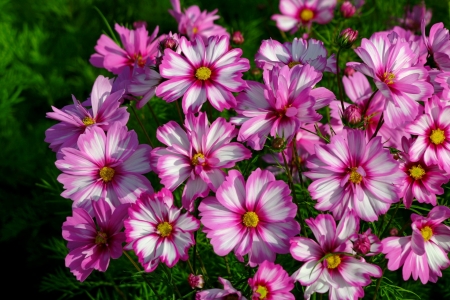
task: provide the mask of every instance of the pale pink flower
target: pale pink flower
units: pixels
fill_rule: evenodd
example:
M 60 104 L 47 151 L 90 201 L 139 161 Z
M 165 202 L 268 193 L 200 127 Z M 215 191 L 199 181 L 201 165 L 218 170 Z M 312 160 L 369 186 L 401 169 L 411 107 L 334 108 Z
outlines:
M 359 255 L 368 256 L 373 256 L 378 254 L 381 252 L 382 248 L 381 242 L 377 236 L 371 233 L 370 227 L 368 230 L 361 234 L 355 233 L 349 237 L 353 244 L 353 251 Z
M 433 88 L 431 84 L 427 82 L 428 73 L 426 69 L 420 66 L 415 66 L 419 55 L 415 53 L 411 49 L 408 42 L 401 41 L 398 37 L 397 33 L 391 32 L 387 37 L 385 33 L 375 33 L 369 40 L 363 39 L 361 43 L 361 47 L 355 49 L 356 54 L 362 59 L 363 63 L 358 63 L 352 62 L 346 64 L 368 76 L 373 78 L 378 89 L 385 99 L 384 118 L 386 125 L 392 128 L 399 126 L 403 123 L 413 121 L 419 112 L 419 104 L 417 101 L 425 99 L 431 96 L 433 92 Z
M 138 257 L 138 259 L 146 272 L 153 272 L 161 261 L 171 268 L 180 260 L 186 261 L 189 257 L 188 251 L 191 246 L 195 244 L 193 232 L 199 229 L 200 225 L 199 221 L 188 213 L 182 214 L 180 209 L 175 206 L 172 193 L 168 190 L 164 188 L 159 192 L 151 195 L 144 194 L 133 204 L 129 207 L 129 218 L 124 222 L 127 245 L 126 244 L 125 249 L 134 251 Z
M 91 273 L 94 269 L 104 272 L 108 269 L 110 258 L 117 259 L 122 255 L 122 245 L 125 241 L 125 234 L 121 231 L 123 227 L 124 219 L 128 217 L 127 209 L 129 205 L 125 204 L 119 206 L 115 208 L 110 206 L 103 198 L 92 202 L 93 213 L 91 216 L 87 211 L 81 208 L 73 208 L 73 216 L 67 218 L 62 227 L 62 235 L 64 239 L 68 241 L 69 254 L 66 256 L 65 263 L 66 265 L 79 281 L 83 282 Z M 92 215 L 95 217 L 95 223 L 93 220 Z
M 103 130 L 107 131 L 114 122 L 118 122 L 124 126 L 128 123 L 129 114 L 126 107 L 120 107 L 120 100 L 124 92 L 123 89 L 115 92 L 111 92 L 114 80 L 99 75 L 94 83 L 89 103 L 92 107 L 88 109 L 73 96 L 72 96 L 74 104 L 66 106 L 60 110 L 52 106 L 53 112 L 47 113 L 47 117 L 61 122 L 47 129 L 45 141 L 49 143 L 52 150 L 58 153 L 58 158 L 61 158 L 60 150 L 65 147 L 76 148 L 78 137 L 89 127 L 98 127 Z
M 420 31 L 421 27 L 422 20 L 424 20 L 424 26 L 426 26 L 430 23 L 432 16 L 432 11 L 429 9 L 427 10 L 424 2 L 421 3 L 412 7 L 408 6 L 405 7 L 406 12 L 405 17 L 399 19 L 400 22 L 402 22 L 404 27 L 412 31 Z
M 423 160 L 423 158 L 418 161 L 412 162 L 410 159 L 409 155 L 411 144 L 411 140 L 404 138 L 402 139 L 403 152 L 401 155 L 402 161 L 401 159 L 400 168 L 405 174 L 403 182 L 400 186 L 404 204 L 406 208 L 410 208 L 414 197 L 418 202 L 431 204 L 434 206 L 437 204 L 436 199 L 436 195 L 440 195 L 444 193 L 444 189 L 440 186 L 448 182 L 449 178 L 445 176 L 441 169 L 436 165 L 427 165 Z
M 148 36 L 148 32 L 145 26 L 139 27 L 134 30 L 131 30 L 116 24 L 115 29 L 119 34 L 124 50 L 111 39 L 111 38 L 104 34 L 102 34 L 94 49 L 98 53 L 92 54 L 89 61 L 92 65 L 99 68 L 103 68 L 115 74 L 120 74 L 126 66 L 132 68 L 135 66 L 143 68 L 148 61 L 153 61 L 158 53 L 159 39 L 156 38 L 159 30 L 158 25 L 150 36 Z
M 214 193 L 225 178 L 225 172 L 221 169 L 234 167 L 235 163 L 251 157 L 251 152 L 239 143 L 230 141 L 236 136 L 237 132 L 234 126 L 228 123 L 222 118 L 218 118 L 209 126 L 206 113 L 200 112 L 197 118 L 191 113 L 187 115 L 185 124 L 186 132 L 176 122 L 172 121 L 158 128 L 156 135 L 159 141 L 167 146 L 155 148 L 152 152 L 152 166 L 161 179 L 161 183 L 171 191 L 175 190 L 180 184 L 187 180 L 182 197 L 183 207 L 189 210 L 193 209 L 193 201 L 198 197 L 206 197 L 211 189 Z
M 290 292 L 294 287 L 294 281 L 289 276 L 287 272 L 279 265 L 265 260 L 259 267 L 253 278 L 249 278 L 248 283 L 253 292 L 252 299 L 255 300 L 261 299 L 272 300 L 276 300 L 281 299 L 286 300 L 295 299 L 294 295 Z
M 242 293 L 234 288 L 229 281 L 223 278 L 219 277 L 219 282 L 225 287 L 222 289 L 210 289 L 204 290 L 200 292 L 197 292 L 195 300 L 248 300 L 242 294 Z
M 214 20 L 221 18 L 215 14 L 219 11 L 216 9 L 208 13 L 205 9 L 202 13 L 199 7 L 195 5 L 188 7 L 182 14 L 179 0 L 171 0 L 173 10 L 169 10 L 169 12 L 175 19 L 178 23 L 178 30 L 180 34 L 188 36 L 191 41 L 195 41 L 198 36 L 206 43 L 211 36 L 225 36 L 229 37 L 229 35 L 226 31 L 226 29 L 218 25 L 214 24 Z
M 136 108 L 141 109 L 154 95 L 155 97 L 156 89 L 163 79 L 157 71 L 154 65 L 147 64 L 144 68 L 136 70 L 134 75 L 129 83 L 127 87 L 129 93 L 135 96 L 143 97 L 137 101 Z
M 291 69 L 287 66 L 280 68 L 276 66 L 271 70 L 264 70 L 264 77 L 265 85 L 257 82 L 247 81 L 249 88 L 237 96 L 238 105 L 235 110 L 239 114 L 230 120 L 235 124 L 241 124 L 238 141 L 246 142 L 250 147 L 256 150 L 262 150 L 268 136 L 277 137 L 282 137 L 289 140 L 297 133 L 302 124 L 318 121 L 322 118 L 315 110 L 325 106 L 335 97 L 332 92 L 324 88 L 313 88 L 315 84 L 321 80 L 322 74 L 316 71 L 309 65 L 302 66 L 295 66 Z
M 255 56 L 255 62 L 258 67 L 264 69 L 271 69 L 276 65 L 282 67 L 287 65 L 291 68 L 296 65 L 301 65 L 310 64 L 317 72 L 322 72 L 326 71 L 336 73 L 336 60 L 333 53 L 327 60 L 328 53 L 322 41 L 311 39 L 294 38 L 292 42 L 286 42 L 283 44 L 275 40 L 263 40 L 259 49 Z
M 290 251 L 294 259 L 305 262 L 302 267 L 291 276 L 295 281 L 299 281 L 301 285 L 306 286 L 305 295 L 305 299 L 309 299 L 313 293 L 324 293 L 329 292 L 329 299 L 335 300 L 348 299 L 356 299 L 364 297 L 364 292 L 363 287 L 371 283 L 370 276 L 379 277 L 383 274 L 379 266 L 367 263 L 361 258 L 359 259 L 351 255 L 353 247 L 349 237 L 358 231 L 359 225 L 359 220 L 354 213 L 348 213 L 342 219 L 337 227 L 335 221 L 331 215 L 327 214 L 320 214 L 315 219 L 311 218 L 305 221 L 312 231 L 318 243 L 311 239 L 303 237 L 295 237 L 291 239 L 291 244 Z
M 383 148 L 380 137 L 376 137 L 367 143 L 362 130 L 347 130 L 345 139 L 338 135 L 332 136 L 330 144 L 323 146 L 315 145 L 315 154 L 309 158 L 306 165 L 309 170 L 303 174 L 313 180 L 308 189 L 313 199 L 317 200 L 316 209 L 324 211 L 331 210 L 336 219 L 341 219 L 345 211 L 355 211 L 358 217 L 366 221 L 376 221 L 379 215 L 386 213 L 391 204 L 399 201 L 398 187 L 394 185 L 404 178 L 398 167 L 398 162 L 393 159 L 388 150 Z
M 445 28 L 443 22 L 433 24 L 430 30 L 428 39 L 426 36 L 425 23 L 422 19 L 421 30 L 423 39 L 428 50 L 429 55 L 427 60 L 427 64 L 432 68 L 437 68 L 443 71 L 450 71 L 450 37 L 449 30 Z
M 442 276 L 441 270 L 447 268 L 450 264 L 448 257 L 448 253 L 450 250 L 450 231 L 449 227 L 441 223 L 450 217 L 450 208 L 443 206 L 435 206 L 429 213 L 427 218 L 413 213 L 411 216 L 412 224 L 412 236 L 400 237 L 389 237 L 383 240 L 382 239 L 383 251 L 389 261 L 387 266 L 389 270 L 394 271 L 403 266 L 403 279 L 408 280 L 412 274 L 414 280 L 420 279 L 423 284 L 429 282 L 436 282 L 438 278 Z
M 201 221 L 204 226 L 204 231 L 210 239 L 215 253 L 220 256 L 225 256 L 233 250 L 237 258 L 242 261 L 244 255 L 248 254 L 248 264 L 253 267 L 265 261 L 274 262 L 277 253 L 284 254 L 289 252 L 289 239 L 299 233 L 300 227 L 295 218 L 298 207 L 292 203 L 291 191 L 285 182 L 278 180 L 268 171 L 263 171 L 259 169 L 253 171 L 246 182 L 241 174 L 235 170 L 230 170 L 226 179 L 218 189 L 215 197 L 209 197 L 204 199 L 199 206 Z
M 272 16 L 272 20 L 276 21 L 279 29 L 283 31 L 289 31 L 293 33 L 297 31 L 299 27 L 305 27 L 310 28 L 313 22 L 320 24 L 326 24 L 332 20 L 337 0 L 280 0 L 279 7 L 281 14 L 276 14 Z
M 87 128 L 85 133 L 80 136 L 77 144 L 79 149 L 67 148 L 61 149 L 63 158 L 56 161 L 56 167 L 64 173 L 58 176 L 58 181 L 64 185 L 64 191 L 61 196 L 74 200 L 73 207 L 82 207 L 91 212 L 91 200 L 97 200 L 103 197 L 109 203 L 115 206 L 125 203 L 135 202 L 138 196 L 143 192 L 154 192 L 148 178 L 142 175 L 151 171 L 150 162 L 150 155 L 151 147 L 144 144 L 139 145 L 136 133 L 132 131 L 128 131 L 126 127 L 117 122 L 110 127 L 106 135 L 102 129 L 97 127 Z
M 241 91 L 247 87 L 246 83 L 242 78 L 242 72 L 249 70 L 250 66 L 248 60 L 240 57 L 242 54 L 242 49 L 236 48 L 229 51 L 229 38 L 226 36 L 215 36 L 208 39 L 208 46 L 199 37 L 194 41 L 190 42 L 185 38 L 181 36 L 180 43 L 180 47 L 184 56 L 181 55 L 169 49 L 165 49 L 163 58 L 160 68 L 160 75 L 168 80 L 160 84 L 155 94 L 168 102 L 171 102 L 183 97 L 182 102 L 183 110 L 185 114 L 189 112 L 197 113 L 200 109 L 203 103 L 208 99 L 213 107 L 220 111 L 231 108 L 236 107 L 236 100 L 232 93 Z

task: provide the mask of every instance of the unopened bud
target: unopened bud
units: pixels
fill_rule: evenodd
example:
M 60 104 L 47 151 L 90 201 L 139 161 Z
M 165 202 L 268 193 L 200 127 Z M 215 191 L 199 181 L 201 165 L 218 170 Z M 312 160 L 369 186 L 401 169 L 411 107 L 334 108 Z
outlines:
M 355 13 L 356 11 L 356 7 L 352 5 L 353 4 L 348 1 L 345 1 L 341 6 L 341 12 L 344 18 L 348 18 L 352 17 Z
M 362 118 L 362 111 L 360 107 L 354 104 L 349 106 L 344 110 L 343 116 L 344 122 L 350 125 L 355 125 L 361 122 Z
M 302 37 L 305 41 L 306 40 L 309 38 L 309 34 L 307 33 L 303 33 Z
M 358 31 L 354 30 L 350 28 L 346 28 L 348 29 L 344 29 L 339 35 L 338 40 L 338 45 L 343 48 L 350 48 L 356 40 L 358 36 Z
M 261 75 L 261 70 L 257 68 L 254 68 L 250 70 L 250 73 L 254 76 L 256 77 Z
M 235 31 L 232 36 L 232 42 L 237 45 L 240 45 L 244 43 L 244 38 L 241 32 L 239 31 Z
M 354 72 L 355 74 L 355 69 L 354 69 L 351 67 L 347 66 L 344 70 L 344 74 L 349 77 L 352 76 L 353 76 Z
M 397 236 L 399 232 L 397 228 L 396 229 L 395 227 L 391 229 L 389 233 L 391 236 Z
M 170 49 L 174 51 L 176 51 L 178 47 L 178 41 L 172 37 L 169 37 L 160 42 L 160 48 L 162 53 L 164 50 L 165 49 Z
M 362 255 L 366 255 L 370 250 L 371 245 L 370 241 L 367 236 L 363 235 L 359 235 L 358 239 L 355 240 L 353 244 L 353 250 L 357 253 Z
M 189 274 L 188 278 L 188 282 L 192 289 L 199 288 L 199 289 L 203 288 L 204 284 L 205 283 L 202 275 L 198 275 L 196 276 L 193 274 Z
M 285 140 L 283 139 L 284 138 L 279 137 L 275 138 L 272 142 L 272 149 L 276 150 L 280 150 L 284 148 L 285 144 Z

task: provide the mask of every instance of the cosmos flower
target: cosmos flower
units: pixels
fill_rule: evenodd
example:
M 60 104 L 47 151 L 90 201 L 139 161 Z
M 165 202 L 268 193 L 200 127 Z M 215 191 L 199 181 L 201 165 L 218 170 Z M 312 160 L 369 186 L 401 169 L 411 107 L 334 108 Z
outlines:
M 380 253 L 382 249 L 381 243 L 379 239 L 376 235 L 371 233 L 371 229 L 370 228 L 361 234 L 355 233 L 349 237 L 353 244 L 353 251 L 359 255 L 368 256 L 372 256 L 376 255 Z
M 222 289 L 210 289 L 204 290 L 200 292 L 197 292 L 196 296 L 196 300 L 248 300 L 242 294 L 242 293 L 234 288 L 229 281 L 223 278 L 219 277 L 219 282 L 225 287 Z
M 189 112 L 197 113 L 200 109 L 203 103 L 208 99 L 212 106 L 219 111 L 226 109 L 232 108 L 236 106 L 236 100 L 231 92 L 239 92 L 246 88 L 247 84 L 242 79 L 242 72 L 249 70 L 250 66 L 248 60 L 240 57 L 242 54 L 242 50 L 237 48 L 229 50 L 229 36 L 214 37 L 209 38 L 206 46 L 202 39 L 196 38 L 195 41 L 189 42 L 186 38 L 181 37 L 180 42 L 180 46 L 183 56 L 170 49 L 165 49 L 163 58 L 160 68 L 160 75 L 168 80 L 160 84 L 156 91 L 156 95 L 162 98 L 168 102 L 172 102 L 182 97 L 182 102 L 183 110 L 186 115 Z
M 64 185 L 64 191 L 61 196 L 74 200 L 73 207 L 84 207 L 87 211 L 91 211 L 91 199 L 96 200 L 103 198 L 114 207 L 124 203 L 133 203 L 142 192 L 154 192 L 148 179 L 142 175 L 150 171 L 150 155 L 151 147 L 144 144 L 139 145 L 136 133 L 132 131 L 128 131 L 126 127 L 117 122 L 110 127 L 106 135 L 102 129 L 97 127 L 87 128 L 85 133 L 80 136 L 77 144 L 79 149 L 67 148 L 62 149 L 63 158 L 56 161 L 56 167 L 64 173 L 58 176 L 58 181 Z
M 233 249 L 237 258 L 242 261 L 244 255 L 248 254 L 248 264 L 253 267 L 266 261 L 274 262 L 276 253 L 284 254 L 289 252 L 289 239 L 299 233 L 300 227 L 295 219 L 297 208 L 292 202 L 289 188 L 285 182 L 276 179 L 271 172 L 258 169 L 253 171 L 246 182 L 241 174 L 235 170 L 230 170 L 226 179 L 218 189 L 215 197 L 206 197 L 199 206 L 201 221 L 204 226 L 204 231 L 210 239 L 215 253 L 221 256 L 228 255 Z
M 135 96 L 141 96 L 143 97 L 137 101 L 136 107 L 139 109 L 143 107 L 151 98 L 155 96 L 157 86 L 162 82 L 162 78 L 156 70 L 154 65 L 147 64 L 144 68 L 135 71 L 135 73 L 127 87 L 129 93 Z
M 387 266 L 389 270 L 394 271 L 403 266 L 403 278 L 406 282 L 412 274 L 414 280 L 420 279 L 423 284 L 429 282 L 436 282 L 438 278 L 442 276 L 441 270 L 447 268 L 450 264 L 448 257 L 448 253 L 450 250 L 450 231 L 449 227 L 441 223 L 450 217 L 450 209 L 445 206 L 435 206 L 429 213 L 427 218 L 413 213 L 411 216 L 412 224 L 412 236 L 400 237 L 389 237 L 383 240 L 382 239 L 383 251 L 389 261 Z
M 432 11 L 428 9 L 427 11 L 424 1 L 416 6 L 415 4 L 412 8 L 409 6 L 405 7 L 406 15 L 398 21 L 402 22 L 404 27 L 412 31 L 420 31 L 421 27 L 422 20 L 424 20 L 424 26 L 426 26 L 430 23 L 432 16 Z
M 295 299 L 294 295 L 290 292 L 294 287 L 294 281 L 289 276 L 287 272 L 279 265 L 265 260 L 259 267 L 253 278 L 248 279 L 248 283 L 253 292 L 252 300 L 263 299 L 270 300 L 285 299 L 283 300 Z
M 117 259 L 122 255 L 122 245 L 125 241 L 125 235 L 122 231 L 124 221 L 128 216 L 127 210 L 129 205 L 124 203 L 115 208 L 103 199 L 96 201 L 92 201 L 94 221 L 91 215 L 85 210 L 81 208 L 73 208 L 73 216 L 67 217 L 62 227 L 62 234 L 64 239 L 68 241 L 69 254 L 66 257 L 65 261 L 66 265 L 79 281 L 83 282 L 91 273 L 94 269 L 104 272 L 108 269 L 110 258 Z
M 154 271 L 160 262 L 164 263 L 169 267 L 173 267 L 180 259 L 185 261 L 189 258 L 188 250 L 195 242 L 193 234 L 200 226 L 200 222 L 188 213 L 181 214 L 181 210 L 174 206 L 172 193 L 168 190 L 163 188 L 160 192 L 152 195 L 144 194 L 133 204 L 129 207 L 129 217 L 125 222 L 125 231 L 127 244 L 125 250 L 134 250 L 146 272 L 150 272 Z

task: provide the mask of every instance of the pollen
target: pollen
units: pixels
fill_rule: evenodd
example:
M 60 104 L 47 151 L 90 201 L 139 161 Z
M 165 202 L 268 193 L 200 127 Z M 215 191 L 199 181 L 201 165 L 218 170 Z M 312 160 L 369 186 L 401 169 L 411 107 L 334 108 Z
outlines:
M 256 292 L 260 295 L 259 298 L 260 299 L 265 299 L 267 298 L 268 290 L 265 286 L 259 285 L 258 286 Z
M 211 74 L 211 70 L 207 67 L 201 67 L 197 69 L 195 73 L 195 77 L 200 80 L 206 80 L 210 78 Z
M 422 168 L 420 164 L 414 166 L 409 169 L 410 176 L 416 180 L 420 180 L 426 173 L 424 169 Z
M 193 34 L 196 34 L 198 32 L 198 28 L 196 27 L 195 26 L 192 30 Z
M 434 129 L 436 130 L 432 130 L 430 137 L 431 142 L 436 145 L 442 144 L 445 140 L 446 139 L 444 130 L 439 129 Z
M 99 245 L 100 244 L 106 244 L 107 242 L 107 234 L 103 232 L 99 231 L 98 230 L 97 235 L 95 239 L 95 244 Z
M 199 165 L 204 165 L 205 163 L 205 157 L 202 153 L 198 153 L 194 155 L 192 159 L 192 163 L 194 166 Z
M 95 120 L 92 118 L 88 116 L 87 116 L 83 118 L 82 121 L 84 125 L 89 126 L 95 124 Z
M 246 212 L 243 217 L 242 221 L 245 226 L 254 228 L 258 225 L 259 221 L 259 218 L 255 212 Z
M 387 84 L 392 84 L 394 83 L 395 75 L 393 73 L 389 72 L 385 72 L 383 75 L 382 81 L 383 81 Z
M 300 14 L 300 19 L 304 22 L 308 22 L 312 19 L 314 18 L 314 12 L 310 9 L 306 8 L 302 10 Z
M 300 64 L 302 63 L 293 61 L 289 63 L 288 64 L 288 65 L 290 69 L 294 67 L 296 65 L 300 65 L 298 64 L 302 65 Z
M 100 177 L 102 178 L 105 183 L 109 182 L 113 179 L 115 172 L 116 171 L 112 168 L 108 167 L 103 167 L 99 172 Z
M 355 184 L 360 184 L 363 178 L 361 174 L 360 174 L 356 171 L 357 169 L 358 168 L 354 167 L 349 170 L 351 170 L 350 174 L 349 181 Z
M 157 230 L 162 237 L 166 237 L 170 235 L 173 229 L 172 225 L 167 222 L 165 222 L 158 224 L 157 229 Z
M 433 235 L 433 231 L 432 230 L 429 226 L 425 226 L 425 227 L 421 229 L 421 233 L 424 240 L 425 241 L 429 241 Z
M 330 269 L 334 269 L 338 267 L 340 265 L 341 261 L 340 256 L 335 254 L 332 255 L 326 258 L 327 264 L 327 268 Z
M 145 59 L 140 55 L 142 54 L 134 54 L 132 57 L 132 63 L 137 62 L 137 65 L 142 68 L 144 67 L 146 63 L 146 59 Z

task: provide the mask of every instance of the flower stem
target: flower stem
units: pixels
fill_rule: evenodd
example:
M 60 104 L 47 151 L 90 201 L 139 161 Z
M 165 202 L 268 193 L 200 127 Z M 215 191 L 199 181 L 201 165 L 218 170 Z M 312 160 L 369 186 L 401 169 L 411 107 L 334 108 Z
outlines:
M 161 126 L 157 117 L 153 110 L 153 109 L 148 101 L 147 104 L 146 104 L 150 110 L 151 113 L 158 127 Z
M 180 124 L 183 125 L 184 121 L 184 120 L 180 107 L 178 100 L 175 101 L 175 102 L 179 116 L 181 124 L 180 122 Z
M 227 272 L 231 279 L 231 273 L 229 264 L 228 257 L 226 256 L 224 256 L 224 258 L 226 266 Z
M 399 208 L 400 204 L 400 202 L 398 202 L 394 212 L 387 224 L 382 231 L 378 236 L 381 238 L 382 235 L 390 225 L 396 214 Z
M 342 82 L 340 76 L 339 61 L 340 53 L 342 48 L 339 48 L 339 49 L 336 56 L 336 73 L 338 89 L 341 105 L 342 110 L 344 113 L 345 108 L 343 98 L 344 100 L 344 95 L 343 91 Z
M 376 287 L 374 295 L 373 300 L 376 300 L 377 298 L 378 291 L 384 274 L 384 272 L 386 269 L 386 267 L 384 267 L 382 271 L 382 275 L 381 276 L 377 281 Z
M 176 285 L 173 283 L 172 278 L 171 272 L 169 268 L 165 265 L 164 265 L 162 269 L 165 273 L 174 289 L 176 294 L 177 294 L 180 300 L 182 298 L 182 296 Z
M 377 125 L 377 127 L 374 133 L 370 139 L 371 140 L 375 137 L 382 126 L 384 122 L 384 111 L 381 116 Z
M 155 295 L 159 300 L 163 300 L 162 299 L 158 294 L 153 287 L 150 282 L 140 268 L 127 252 L 124 249 L 123 252 L 125 256 L 126 256 L 136 269 L 141 275 L 144 280 L 150 288 Z
M 134 108 L 132 105 L 130 105 L 131 109 L 133 112 L 137 120 L 145 135 L 149 144 L 153 149 L 154 147 L 154 146 L 148 134 L 143 125 Z

